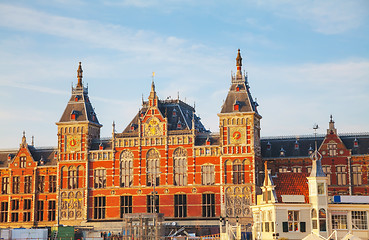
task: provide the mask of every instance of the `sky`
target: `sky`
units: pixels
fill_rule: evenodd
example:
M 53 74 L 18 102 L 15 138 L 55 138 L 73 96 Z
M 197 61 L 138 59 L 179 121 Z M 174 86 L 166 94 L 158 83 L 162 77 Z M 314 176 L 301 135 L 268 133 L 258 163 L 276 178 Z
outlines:
M 24 130 L 29 144 L 33 135 L 36 147 L 57 146 L 57 127 L 55 123 L 59 121 L 71 94 L 71 85 L 77 83 L 78 62 L 82 62 L 84 84 L 88 87 L 90 99 L 102 126 L 101 137 L 111 137 L 113 120 L 119 133 L 123 130 L 141 107 L 142 97 L 146 100 L 149 95 L 153 71 L 157 94 L 160 99 L 178 98 L 195 107 L 205 127 L 213 132 L 219 132 L 218 114 L 229 89 L 232 72 L 236 71 L 235 59 L 239 48 L 243 59 L 243 69 L 247 72 L 252 94 L 259 104 L 258 110 L 262 117 L 261 126 L 261 136 L 299 136 L 313 133 L 313 124 L 320 125 L 319 133 L 325 134 L 331 113 L 339 133 L 354 133 L 369 132 L 369 0 L 324 0 L 245 0 L 241 1 L 195 0 L 103 0 L 99 1 L 75 0 L 18 0 L 0 0 L 0 148 L 18 148 Z

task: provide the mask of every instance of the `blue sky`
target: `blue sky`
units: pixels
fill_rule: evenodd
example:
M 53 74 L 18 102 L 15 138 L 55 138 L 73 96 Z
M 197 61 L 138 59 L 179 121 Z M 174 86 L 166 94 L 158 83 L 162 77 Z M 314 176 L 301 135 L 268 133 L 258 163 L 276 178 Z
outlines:
M 259 111 L 262 116 L 262 136 L 311 134 L 314 122 L 320 125 L 319 133 L 325 133 L 331 113 L 339 132 L 369 132 L 369 24 L 369 2 L 364 0 L 345 1 L 269 0 L 224 1 L 196 0 L 138 0 L 106 1 L 59 0 L 11 1 L 1 0 L 0 8 L 0 148 L 17 148 L 24 129 L 29 142 L 34 134 L 36 146 L 57 146 L 57 128 L 55 124 L 60 119 L 71 93 L 71 83 L 76 84 L 76 71 L 80 60 L 84 71 L 84 83 L 88 84 L 90 98 L 100 121 L 104 126 L 101 133 L 102 137 L 111 137 L 111 125 L 115 120 L 117 131 L 122 131 L 140 108 L 142 95 L 147 99 L 150 89 L 152 72 L 154 71 L 157 94 L 161 99 L 176 98 L 179 91 L 180 98 L 191 105 L 196 105 L 196 111 L 207 128 L 218 133 L 218 114 L 229 87 L 231 72 L 235 70 L 235 57 L 239 47 L 243 58 L 243 69 L 248 72 L 251 91 L 259 104 Z

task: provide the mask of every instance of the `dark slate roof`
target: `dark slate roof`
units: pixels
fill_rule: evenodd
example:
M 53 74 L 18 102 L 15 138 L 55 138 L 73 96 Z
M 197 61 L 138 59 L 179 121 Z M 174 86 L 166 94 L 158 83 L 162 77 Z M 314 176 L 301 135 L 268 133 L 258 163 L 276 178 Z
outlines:
M 47 148 L 35 148 L 34 146 L 28 145 L 28 148 L 34 160 L 37 161 L 39 166 L 44 166 L 42 165 L 49 166 L 56 166 L 57 164 L 57 157 L 56 159 L 55 155 L 57 152 L 57 148 L 51 148 L 53 147 Z M 12 160 L 18 152 L 19 149 L 10 149 L 8 150 L 0 150 L 0 167 L 8 167 L 9 162 L 8 159 L 10 153 Z
M 209 132 L 209 130 L 206 130 L 204 126 L 201 121 L 201 118 L 195 114 L 195 109 L 191 106 L 178 99 L 174 100 L 158 100 L 158 108 L 163 117 L 168 118 L 168 131 L 179 130 L 192 130 L 192 125 L 193 119 L 195 124 L 195 129 L 199 132 Z M 134 133 L 138 134 L 138 121 L 140 116 L 145 114 L 149 108 L 149 104 L 146 100 L 141 108 L 138 113 L 132 120 L 124 130 L 122 134 L 134 134 Z M 178 128 L 178 123 L 182 124 L 180 128 Z M 133 131 L 132 127 L 133 125 Z
M 237 76 L 233 76 L 232 79 L 232 83 L 225 101 L 222 107 L 221 112 L 222 113 L 245 112 L 254 112 L 258 113 L 257 108 L 257 104 L 253 99 L 249 90 L 249 86 L 247 82 L 247 77 L 240 76 L 242 78 L 237 80 Z M 236 103 L 239 104 L 239 110 L 234 110 L 234 106 Z
M 88 89 L 83 87 L 75 87 L 77 88 L 72 88 L 72 93 L 71 97 L 69 101 L 59 122 L 83 122 L 87 121 L 100 125 L 100 124 L 88 96 Z M 72 119 L 71 117 L 72 113 L 76 113 L 76 119 Z
M 282 195 L 304 195 L 305 197 L 305 203 L 309 203 L 309 192 L 307 177 L 305 173 L 278 173 L 278 175 L 272 177 L 275 185 L 275 189 L 278 201 L 280 204 L 282 201 Z
M 285 157 L 305 157 L 309 156 L 309 152 L 310 146 L 314 151 L 315 145 L 315 138 L 313 134 L 308 136 L 298 136 L 276 137 L 269 137 L 261 139 L 261 146 L 262 154 L 263 158 L 273 158 L 280 157 L 280 154 L 282 147 L 285 152 Z M 348 134 L 338 134 L 347 149 L 351 149 L 353 155 L 364 154 L 369 154 L 369 133 L 352 133 Z M 317 141 L 318 148 L 322 143 L 326 135 L 320 135 L 316 137 Z M 358 147 L 354 147 L 355 138 L 358 143 Z M 295 150 L 295 144 L 297 140 L 299 148 Z M 270 150 L 268 150 L 268 144 L 270 144 Z
M 113 148 L 111 138 L 107 138 L 105 139 L 99 138 L 101 139 L 95 139 L 93 140 L 91 145 L 90 150 L 99 150 L 100 148 L 101 145 L 103 149 L 101 150 L 112 150 Z
M 195 146 L 200 146 L 207 145 L 207 140 L 211 141 L 210 142 L 210 145 L 217 145 L 219 146 L 221 141 L 220 139 L 220 135 L 218 134 L 198 134 L 195 139 Z

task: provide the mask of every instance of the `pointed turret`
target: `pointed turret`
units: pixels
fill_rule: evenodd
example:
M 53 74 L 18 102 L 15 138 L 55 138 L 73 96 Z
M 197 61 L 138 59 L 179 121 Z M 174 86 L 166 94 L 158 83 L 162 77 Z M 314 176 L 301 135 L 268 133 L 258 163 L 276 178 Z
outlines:
M 79 66 L 77 70 L 77 80 L 78 78 L 77 86 L 75 87 L 79 88 L 83 88 L 82 80 L 83 74 L 82 65 L 81 67 L 81 62 L 79 62 Z
M 337 129 L 336 129 L 334 124 L 336 123 L 333 121 L 333 118 L 331 114 L 330 116 L 329 129 L 327 129 L 327 134 L 337 134 Z
M 247 81 L 247 77 L 242 73 L 242 59 L 239 48 L 238 53 L 236 59 L 236 63 L 237 71 L 236 75 L 232 76 L 232 80 L 230 88 L 226 99 L 222 107 L 221 112 L 222 113 L 245 112 L 253 112 L 257 113 L 257 103 L 253 99 L 251 95 Z
M 156 94 L 155 87 L 154 78 L 154 74 L 153 72 L 153 77 L 152 81 L 150 94 L 148 100 L 149 98 L 149 103 L 150 107 L 155 106 L 157 106 L 158 102 L 158 98 Z

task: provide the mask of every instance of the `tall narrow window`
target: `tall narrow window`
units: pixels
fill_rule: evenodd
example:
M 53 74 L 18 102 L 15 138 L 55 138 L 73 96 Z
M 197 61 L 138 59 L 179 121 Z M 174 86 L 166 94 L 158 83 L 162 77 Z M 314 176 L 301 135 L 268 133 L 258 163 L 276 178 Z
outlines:
M 56 184 L 57 176 L 55 175 L 50 175 L 49 178 L 49 192 L 51 193 L 55 193 L 56 191 Z
M 95 170 L 94 171 L 94 187 L 97 188 L 105 188 L 106 186 L 106 169 L 97 169 Z
M 159 195 L 155 195 L 155 198 L 154 195 L 147 195 L 147 212 L 150 213 L 154 213 L 154 209 L 155 209 L 155 213 L 159 213 L 159 206 L 160 202 L 159 199 Z
M 328 185 L 329 185 L 333 184 L 331 182 L 331 166 L 327 165 L 323 165 L 325 166 L 322 166 L 323 171 L 326 175 L 328 178 Z
M 127 151 L 123 151 L 121 155 L 120 164 L 121 183 L 121 187 L 128 187 L 132 186 L 133 180 L 133 153 L 129 151 L 125 150 Z
M 132 196 L 121 196 L 120 199 L 120 217 L 123 218 L 124 214 L 128 213 L 132 213 Z
M 7 222 L 8 220 L 8 202 L 1 202 L 0 211 L 0 222 Z
M 23 220 L 24 222 L 28 222 L 31 221 L 31 199 L 24 199 L 23 204 Z
M 26 166 L 26 157 L 24 156 L 22 157 L 20 157 L 20 168 L 25 168 Z
M 11 216 L 11 222 L 18 222 L 19 218 L 19 199 L 14 199 L 12 200 L 11 201 L 11 211 L 12 209 Z
M 71 166 L 68 170 L 68 189 L 74 189 L 78 188 L 78 179 L 77 170 L 75 166 Z
M 25 176 L 24 179 L 24 193 L 31 193 L 32 191 L 32 176 Z
M 20 178 L 19 176 L 15 176 L 11 179 L 13 180 L 12 189 L 13 194 L 19 194 L 20 192 Z
M 202 194 L 202 216 L 205 217 L 215 217 L 215 194 Z
M 320 231 L 326 231 L 326 210 L 322 208 L 320 209 L 319 210 L 319 223 Z
M 187 196 L 184 194 L 177 194 L 179 195 L 174 195 L 174 216 L 177 217 L 187 217 Z
M 336 170 L 337 184 L 340 185 L 346 185 L 346 166 L 336 166 Z
M 187 151 L 183 148 L 178 148 L 174 151 L 173 156 L 173 165 L 174 181 L 174 185 L 181 186 L 187 185 Z
M 56 201 L 54 200 L 52 200 L 48 202 L 48 221 L 55 221 L 56 211 Z
M 202 166 L 202 184 L 205 185 L 213 185 L 215 182 L 215 166 L 210 164 L 206 164 Z
M 146 171 L 147 173 L 147 178 L 146 180 L 147 184 L 145 185 L 149 186 L 153 186 L 155 183 L 155 186 L 159 186 L 160 182 L 160 156 L 158 151 L 154 149 L 150 149 L 147 153 L 146 157 L 147 163 Z
M 233 163 L 233 183 L 236 184 L 242 184 L 243 182 L 243 176 L 244 178 L 243 171 L 243 167 L 241 161 L 237 159 Z
M 105 217 L 106 197 L 94 197 L 94 219 L 104 219 Z
M 45 181 L 45 176 L 38 176 L 37 179 L 37 189 L 39 193 L 44 193 Z
M 44 207 L 44 201 L 42 200 L 38 200 L 37 202 L 36 217 L 36 221 L 43 221 Z
M 224 180 L 225 184 L 231 184 L 232 182 L 232 162 L 230 160 L 226 160 L 224 164 Z
M 2 194 L 8 194 L 9 192 L 9 177 L 2 177 L 2 188 L 1 190 Z
M 360 165 L 353 165 L 352 168 L 352 175 L 353 185 L 360 185 L 362 184 L 362 180 L 361 167 Z
M 337 154 L 337 144 L 335 143 L 328 143 L 327 148 L 328 146 L 328 152 L 329 156 L 336 156 Z

